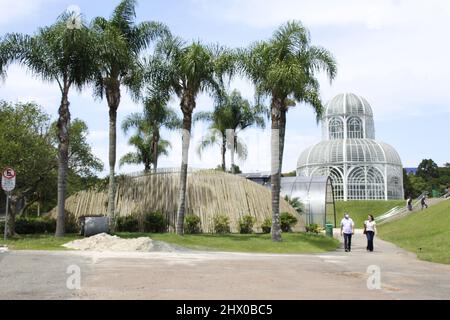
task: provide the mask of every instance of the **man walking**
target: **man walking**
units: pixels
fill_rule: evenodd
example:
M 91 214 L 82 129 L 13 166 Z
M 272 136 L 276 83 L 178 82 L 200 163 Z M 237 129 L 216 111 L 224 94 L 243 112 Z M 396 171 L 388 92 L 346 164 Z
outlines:
M 427 198 L 425 195 L 421 200 L 422 212 L 424 209 L 428 209 Z
M 354 231 L 355 225 L 353 221 L 348 213 L 346 213 L 344 218 L 341 222 L 341 234 L 344 238 L 345 250 L 345 252 L 351 252 L 352 236 L 354 235 Z

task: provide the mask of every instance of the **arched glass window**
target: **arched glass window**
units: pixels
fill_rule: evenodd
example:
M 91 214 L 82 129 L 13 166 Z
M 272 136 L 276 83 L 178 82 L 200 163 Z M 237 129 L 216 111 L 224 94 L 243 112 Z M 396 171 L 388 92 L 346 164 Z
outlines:
M 361 120 L 358 118 L 351 118 L 348 122 L 348 138 L 351 139 L 362 139 L 363 137 L 363 128 Z
M 348 196 L 349 200 L 384 200 L 385 198 L 384 180 L 383 176 L 379 170 L 373 167 L 357 167 L 352 170 L 349 175 L 348 182 Z
M 344 137 L 344 128 L 343 121 L 337 118 L 335 118 L 330 120 L 329 127 L 330 140 L 343 139 Z
M 344 183 L 343 174 L 342 172 L 343 168 L 341 167 L 321 167 L 312 172 L 312 175 L 319 176 L 328 176 L 331 178 L 333 186 L 335 200 L 344 200 Z

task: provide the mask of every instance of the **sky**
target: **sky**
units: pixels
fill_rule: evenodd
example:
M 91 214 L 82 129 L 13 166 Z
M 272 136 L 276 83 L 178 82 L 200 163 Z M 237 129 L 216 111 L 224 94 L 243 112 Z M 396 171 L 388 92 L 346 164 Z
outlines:
M 218 43 L 231 47 L 245 47 L 256 41 L 268 39 L 279 26 L 290 20 L 299 20 L 310 30 L 313 44 L 324 47 L 332 52 L 338 63 L 338 75 L 332 83 L 323 75 L 319 75 L 322 101 L 327 102 L 340 93 L 351 92 L 365 97 L 371 104 L 375 115 L 376 139 L 393 145 L 400 154 L 405 167 L 417 167 L 421 160 L 432 158 L 439 166 L 450 161 L 449 125 L 450 115 L 450 74 L 448 30 L 450 30 L 450 2 L 446 0 L 342 0 L 338 1 L 330 0 L 154 0 L 146 1 L 140 0 L 137 9 L 137 21 L 157 21 L 165 23 L 173 33 L 189 41 L 200 40 L 206 43 Z M 97 16 L 108 17 L 119 1 L 93 0 L 0 0 L 0 36 L 10 32 L 33 33 L 40 27 L 52 24 L 61 13 L 71 6 L 78 6 L 87 21 Z M 20 66 L 11 65 L 6 80 L 0 83 L 0 99 L 15 102 L 35 101 L 56 120 L 60 94 L 56 84 L 42 82 Z M 87 122 L 89 129 L 88 140 L 94 152 L 105 164 L 105 171 L 99 174 L 106 176 L 108 160 L 108 109 L 106 101 L 95 100 L 89 87 L 81 93 L 73 90 L 70 96 L 72 119 L 79 118 Z M 295 171 L 298 158 L 303 150 L 321 140 L 321 130 L 310 107 L 305 105 L 299 105 L 289 112 L 283 172 Z M 248 160 L 238 162 L 244 172 L 262 172 L 270 170 L 270 130 L 251 129 L 241 135 L 249 150 Z M 194 168 L 215 168 L 221 163 L 220 148 L 213 148 L 200 157 L 195 149 L 207 131 L 207 125 L 200 123 L 194 126 L 189 163 Z M 164 131 L 162 136 L 173 144 L 170 156 L 160 159 L 160 167 L 175 168 L 181 165 L 181 133 Z M 123 119 L 129 114 L 142 111 L 142 106 L 133 102 L 125 90 L 119 110 L 118 129 Z M 238 89 L 250 102 L 254 101 L 254 87 L 245 78 L 235 78 L 228 89 Z M 134 149 L 127 144 L 128 137 L 118 130 L 118 159 Z M 212 110 L 214 102 L 206 95 L 201 95 L 198 100 L 196 112 Z M 141 166 L 125 166 L 117 169 L 121 174 L 143 170 Z M 170 105 L 180 113 L 178 100 L 173 98 Z

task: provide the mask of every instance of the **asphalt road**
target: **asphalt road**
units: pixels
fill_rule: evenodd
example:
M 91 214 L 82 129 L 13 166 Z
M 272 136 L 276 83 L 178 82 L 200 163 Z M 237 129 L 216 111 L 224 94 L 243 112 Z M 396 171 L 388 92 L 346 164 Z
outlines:
M 197 299 L 239 299 L 273 300 L 280 299 L 349 299 L 353 300 L 378 299 L 450 299 L 450 266 L 419 261 L 415 256 L 389 243 L 377 240 L 375 253 L 366 253 L 363 235 L 357 234 L 352 254 L 341 251 L 319 255 L 275 255 L 193 252 L 165 253 L 97 253 L 75 252 L 16 252 L 0 253 L 0 299 L 172 299 L 176 300 Z M 66 271 L 73 266 L 79 267 L 81 288 L 67 287 L 67 279 L 70 284 L 76 283 Z M 380 270 L 381 289 L 370 290 L 367 284 L 369 278 L 378 279 L 378 273 L 374 277 L 367 272 Z

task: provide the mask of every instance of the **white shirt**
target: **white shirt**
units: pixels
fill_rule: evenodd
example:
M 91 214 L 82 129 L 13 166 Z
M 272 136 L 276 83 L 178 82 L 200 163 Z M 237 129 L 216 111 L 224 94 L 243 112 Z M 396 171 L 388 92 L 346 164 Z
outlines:
M 344 218 L 341 223 L 341 227 L 343 228 L 343 233 L 346 234 L 352 234 L 353 232 L 354 223 L 352 219 L 351 218 L 347 219 Z
M 375 232 L 376 222 L 374 221 L 367 221 L 365 222 L 366 230 L 366 231 L 371 232 Z

